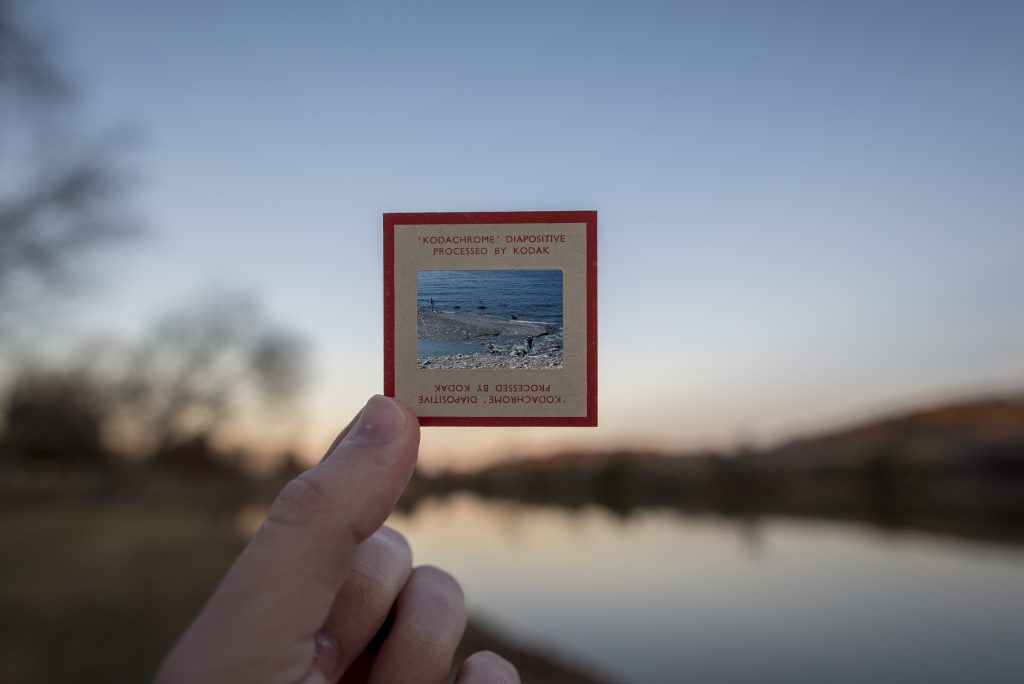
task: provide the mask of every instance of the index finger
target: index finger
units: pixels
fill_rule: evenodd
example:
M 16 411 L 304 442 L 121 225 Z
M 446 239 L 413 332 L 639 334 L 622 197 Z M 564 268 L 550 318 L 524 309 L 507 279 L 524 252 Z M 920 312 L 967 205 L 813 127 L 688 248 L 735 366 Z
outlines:
M 417 416 L 397 400 L 377 395 L 366 404 L 355 424 L 321 463 L 288 483 L 271 506 L 266 519 L 214 595 L 206 611 L 221 637 L 227 631 L 248 644 L 268 643 L 266 639 L 294 638 L 307 646 L 323 624 L 357 546 L 383 524 L 410 479 L 415 465 L 419 440 Z

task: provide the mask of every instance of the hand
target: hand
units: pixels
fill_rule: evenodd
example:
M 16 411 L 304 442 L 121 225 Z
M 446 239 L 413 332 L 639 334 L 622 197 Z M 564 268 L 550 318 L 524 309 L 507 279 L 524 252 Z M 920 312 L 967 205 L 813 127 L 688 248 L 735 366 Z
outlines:
M 461 588 L 450 575 L 433 567 L 412 568 L 410 547 L 398 532 L 381 527 L 414 471 L 419 441 L 418 419 L 407 407 L 387 397 L 375 396 L 339 436 L 321 463 L 289 483 L 271 506 L 266 519 L 197 618 L 170 653 L 157 676 L 158 684 L 242 683 L 247 684 L 297 684 L 352 683 L 439 684 L 445 681 L 467 620 Z M 483 651 L 468 658 L 459 671 L 456 684 L 517 684 L 519 677 L 507 660 Z

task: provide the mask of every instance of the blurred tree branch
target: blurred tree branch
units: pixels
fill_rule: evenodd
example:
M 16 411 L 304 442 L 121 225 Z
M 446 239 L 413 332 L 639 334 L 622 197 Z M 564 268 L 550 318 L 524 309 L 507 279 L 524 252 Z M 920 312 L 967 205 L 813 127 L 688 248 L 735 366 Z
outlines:
M 134 233 L 122 203 L 123 176 L 115 168 L 109 155 L 83 149 L 82 136 L 70 134 L 66 119 L 70 110 L 71 90 L 65 77 L 50 61 L 40 42 L 20 27 L 9 2 L 0 0 L 0 310 L 9 314 L 16 301 L 53 291 L 78 281 L 85 257 L 96 248 L 119 241 Z M 0 336 L 5 321 L 0 320 Z
M 52 177 L 38 180 L 26 192 L 0 198 L 0 299 L 21 280 L 31 279 L 42 285 L 59 285 L 73 275 L 72 266 L 86 250 L 128 235 L 132 232 L 112 212 L 117 211 L 108 204 L 116 193 L 116 182 L 111 173 L 100 161 L 94 159 L 75 163 L 50 173 Z
M 247 448 L 258 447 L 258 437 L 245 433 L 272 412 L 276 422 L 295 404 L 306 379 L 307 346 L 302 337 L 269 319 L 255 298 L 242 294 L 222 292 L 200 296 L 159 318 L 143 337 L 129 344 L 106 340 L 103 345 L 83 348 L 80 355 L 63 364 L 26 365 L 19 367 L 0 399 L 0 461 L 34 464 L 53 463 L 92 465 L 118 461 L 111 454 L 183 467 L 196 466 L 196 458 L 206 459 L 209 466 L 222 451 L 219 438 L 240 436 L 231 429 L 242 427 L 242 440 Z
M 6 0 L 0 0 L 0 83 L 3 83 L 8 93 L 16 93 L 39 99 L 49 99 L 66 96 L 69 91 L 68 84 L 51 62 L 38 43 L 26 34 L 17 23 L 10 3 Z
M 13 454 L 51 455 L 56 460 L 97 452 L 108 437 L 135 454 L 175 458 L 191 443 L 211 444 L 238 415 L 255 415 L 258 408 L 283 408 L 295 398 L 303 380 L 306 348 L 302 339 L 269 321 L 253 298 L 229 294 L 206 294 L 159 320 L 143 339 L 116 352 L 115 364 L 98 373 L 101 354 L 63 373 L 30 373 L 22 363 L 9 363 L 13 381 L 0 420 L 6 419 L 6 445 Z M 115 165 L 110 146 L 85 139 L 72 116 L 72 89 L 62 70 L 51 61 L 51 50 L 19 21 L 7 0 L 0 0 L 0 347 L 19 348 L 14 336 L 25 328 L 24 320 L 46 294 L 67 292 L 69 285 L 79 285 L 87 256 L 136 232 L 124 207 L 124 176 Z M 70 429 L 74 439 L 50 440 L 47 424 L 54 433 Z
M 275 409 L 284 407 L 295 399 L 303 384 L 306 362 L 306 346 L 302 338 L 270 321 L 254 299 L 245 295 L 221 293 L 203 296 L 160 319 L 148 335 L 129 356 L 119 393 L 121 425 L 143 429 L 145 434 L 127 435 L 129 441 L 140 442 L 141 449 L 159 457 L 169 455 L 180 445 L 195 438 L 214 438 L 242 407 Z

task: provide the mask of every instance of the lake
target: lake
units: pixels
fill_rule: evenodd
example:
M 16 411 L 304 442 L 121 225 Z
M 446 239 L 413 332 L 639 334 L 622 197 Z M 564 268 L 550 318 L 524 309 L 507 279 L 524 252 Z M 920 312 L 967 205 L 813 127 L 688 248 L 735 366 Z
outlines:
M 389 523 L 409 538 L 418 564 L 436 564 L 452 572 L 463 584 L 470 610 L 513 638 L 616 681 L 640 684 L 747 682 L 1024 682 L 1024 549 L 909 532 L 891 533 L 851 523 L 770 517 L 748 520 L 657 511 L 636 512 L 623 519 L 601 508 L 568 509 L 486 501 L 469 494 L 423 501 L 412 514 L 395 513 Z
M 563 273 L 559 270 L 450 270 L 446 271 L 418 271 L 417 276 L 417 306 L 419 310 L 428 310 L 432 300 L 435 311 L 452 313 L 475 314 L 504 321 L 513 320 L 545 323 L 551 333 L 537 342 L 538 348 L 562 347 L 563 299 Z M 461 354 L 487 354 L 487 349 L 476 336 L 461 340 L 429 340 L 418 337 L 417 342 L 417 357 L 421 359 Z M 513 338 L 499 337 L 488 337 L 486 341 L 506 350 L 511 343 L 525 344 L 525 337 L 521 335 Z
M 561 326 L 563 313 L 562 270 L 450 270 L 446 271 L 419 271 L 417 275 L 417 307 L 427 309 L 432 298 L 437 311 L 459 310 L 466 313 L 482 313 L 502 319 L 514 316 L 521 320 L 539 321 Z

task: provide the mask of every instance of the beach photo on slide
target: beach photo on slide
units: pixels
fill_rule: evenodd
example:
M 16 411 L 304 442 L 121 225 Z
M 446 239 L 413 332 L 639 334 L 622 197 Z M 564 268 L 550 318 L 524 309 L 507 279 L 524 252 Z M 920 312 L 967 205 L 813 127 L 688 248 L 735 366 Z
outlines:
M 557 369 L 563 367 L 563 275 L 561 270 L 450 270 L 446 271 L 420 271 L 417 275 L 417 362 L 419 368 L 430 370 L 475 369 Z

